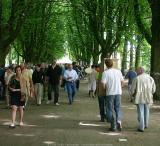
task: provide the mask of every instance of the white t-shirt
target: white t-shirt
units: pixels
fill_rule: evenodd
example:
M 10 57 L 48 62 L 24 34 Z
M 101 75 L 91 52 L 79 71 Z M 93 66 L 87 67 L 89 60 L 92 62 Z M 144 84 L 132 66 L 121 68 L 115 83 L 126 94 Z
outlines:
M 103 72 L 102 77 L 102 78 L 101 82 L 106 85 L 106 95 L 121 95 L 122 93 L 121 81 L 123 81 L 123 77 L 121 71 L 117 69 L 111 68 Z

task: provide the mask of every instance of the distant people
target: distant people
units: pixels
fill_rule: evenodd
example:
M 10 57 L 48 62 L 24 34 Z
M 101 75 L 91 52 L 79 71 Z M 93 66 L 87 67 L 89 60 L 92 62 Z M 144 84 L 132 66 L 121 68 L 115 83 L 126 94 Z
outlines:
M 91 72 L 88 76 L 88 82 L 89 96 L 93 98 L 95 98 L 96 85 L 96 81 L 97 71 L 94 69 L 96 69 L 95 65 L 92 65 L 91 67 L 92 71 Z
M 130 97 L 131 103 L 133 101 L 131 93 L 131 88 L 133 79 L 137 76 L 137 73 L 132 69 L 134 68 L 130 68 L 125 77 L 126 78 L 128 79 L 128 90 Z
M 78 78 L 77 72 L 73 69 L 73 65 L 72 64 L 68 64 L 68 68 L 69 69 L 65 70 L 64 75 L 64 79 L 67 81 L 65 82 L 68 95 L 69 105 L 71 105 L 73 103 L 76 92 L 76 81 Z
M 11 67 L 8 67 L 6 70 L 4 77 L 5 83 L 5 92 L 6 106 L 9 107 L 10 106 L 9 101 L 10 103 L 10 97 L 8 89 L 8 85 L 11 78 L 14 74 L 14 72 L 13 72 Z
M 48 78 L 48 99 L 47 104 L 51 103 L 52 97 L 52 92 L 54 92 L 54 104 L 58 106 L 59 104 L 58 99 L 59 101 L 59 91 L 60 81 L 62 78 L 62 68 L 56 63 L 57 61 L 58 60 L 54 59 L 53 58 L 52 65 L 48 67 L 46 74 L 46 75 Z
M 76 81 L 76 89 L 79 90 L 80 83 L 81 71 L 79 67 L 76 63 L 77 62 L 73 62 L 72 65 L 73 65 L 73 69 L 77 72 L 78 78 Z
M 37 64 L 35 67 L 35 69 L 33 73 L 32 78 L 34 86 L 34 93 L 35 91 L 34 95 L 35 93 L 36 102 L 38 106 L 41 105 L 41 101 L 43 97 L 43 81 L 44 75 L 42 71 L 40 70 L 41 64 Z
M 15 124 L 16 118 L 17 109 L 19 110 L 20 116 L 20 124 L 18 125 L 23 126 L 23 116 L 24 114 L 23 107 L 25 104 L 25 93 L 21 92 L 21 82 L 22 84 L 21 75 L 21 67 L 19 66 L 18 65 L 15 69 L 16 73 L 17 74 L 12 76 L 10 81 L 8 85 L 8 86 L 10 93 L 11 99 L 12 117 L 11 115 L 12 119 L 12 122 L 10 126 L 8 127 L 13 128 L 15 128 Z
M 47 85 L 45 81 L 45 76 L 47 71 L 47 67 L 45 63 L 41 63 L 41 66 L 40 71 L 42 72 L 43 76 L 43 99 L 41 100 L 45 100 L 46 98 L 47 89 Z
M 104 71 L 102 75 L 102 79 L 101 81 L 103 84 L 103 88 L 106 89 L 106 98 L 107 102 L 108 118 L 108 122 L 112 123 L 111 124 L 111 127 L 109 129 L 110 131 L 114 131 L 118 130 L 120 131 L 122 130 L 121 115 L 121 101 L 122 87 L 123 77 L 121 71 L 117 69 L 113 68 L 113 61 L 110 59 L 106 59 L 105 62 L 107 68 L 108 69 Z M 112 112 L 115 111 L 115 114 Z
M 144 72 L 144 68 L 140 67 L 137 70 L 137 75 L 138 75 L 133 81 L 131 90 L 134 97 L 134 101 L 137 106 L 138 119 L 139 123 L 138 130 L 139 132 L 143 132 L 145 128 L 148 128 L 149 120 L 149 115 L 150 105 L 153 104 L 153 94 L 156 90 L 155 82 L 154 81 L 152 77 Z

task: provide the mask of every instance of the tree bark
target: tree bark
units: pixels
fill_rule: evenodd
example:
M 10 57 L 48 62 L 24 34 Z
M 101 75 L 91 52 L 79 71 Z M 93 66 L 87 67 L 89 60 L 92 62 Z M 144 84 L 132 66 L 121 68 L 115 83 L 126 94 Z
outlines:
M 122 60 L 122 66 L 121 70 L 124 76 L 125 73 L 126 68 L 127 70 L 127 53 L 128 49 L 127 51 L 128 42 L 126 38 L 125 40 L 123 49 Z
M 137 41 L 138 44 L 136 48 L 136 52 L 135 61 L 135 68 L 139 67 L 140 65 L 140 59 L 141 49 L 140 51 L 141 45 L 141 40 L 138 36 L 137 40 L 138 42 Z
M 130 44 L 130 68 L 133 68 L 133 44 Z
M 156 98 L 160 99 L 160 55 L 159 57 L 160 51 L 160 0 L 152 0 L 151 6 L 152 14 L 152 24 L 151 29 L 152 33 L 151 54 L 151 73 L 153 77 L 154 78 L 156 83 L 156 86 L 157 90 L 156 88 L 155 98 Z

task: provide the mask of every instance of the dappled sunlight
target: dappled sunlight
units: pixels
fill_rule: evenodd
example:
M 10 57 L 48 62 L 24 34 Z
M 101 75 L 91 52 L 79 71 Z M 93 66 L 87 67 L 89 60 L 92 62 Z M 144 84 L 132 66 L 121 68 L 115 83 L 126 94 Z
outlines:
M 151 108 L 158 109 L 160 109 L 160 105 L 152 105 Z
M 97 124 L 87 123 L 79 122 L 79 125 L 84 126 L 89 126 L 98 127 L 102 125 Z
M 44 141 L 43 143 L 48 145 L 53 144 L 55 144 L 55 142 L 51 141 Z
M 105 132 L 100 132 L 98 133 L 102 135 L 107 135 L 112 136 L 123 135 L 121 133 L 113 132 L 103 133 Z
M 32 137 L 36 135 L 30 134 L 24 134 L 16 133 L 12 135 L 16 136 L 20 136 L 19 137 L 21 136 L 26 137 Z
M 50 119 L 54 118 L 52 119 L 57 119 L 62 116 L 56 115 L 54 113 L 50 113 L 46 115 L 39 115 L 44 118 Z
M 2 125 L 7 126 L 9 126 L 11 124 L 11 120 L 6 120 L 8 119 L 4 120 L 3 119 Z M 38 125 L 34 125 L 30 124 L 32 125 L 25 123 L 23 123 L 23 127 L 36 127 Z M 15 122 L 15 125 L 19 125 L 19 123 L 17 122 Z M 1 121 L 2 121 L 2 120 L 1 119 Z
M 133 110 L 137 108 L 135 107 L 131 107 L 127 109 Z

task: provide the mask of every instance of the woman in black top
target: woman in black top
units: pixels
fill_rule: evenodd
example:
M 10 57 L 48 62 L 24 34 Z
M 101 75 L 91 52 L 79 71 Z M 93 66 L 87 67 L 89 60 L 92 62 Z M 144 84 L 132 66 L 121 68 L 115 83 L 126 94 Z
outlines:
M 25 101 L 24 96 L 21 92 L 20 84 L 21 76 L 21 67 L 19 66 L 18 65 L 15 69 L 16 73 L 17 74 L 12 76 L 10 81 L 9 84 L 9 88 L 11 99 L 12 115 L 12 125 L 11 123 L 10 128 L 15 128 L 16 113 L 18 108 L 19 108 L 20 118 L 20 126 L 23 126 L 23 106 L 25 105 Z

